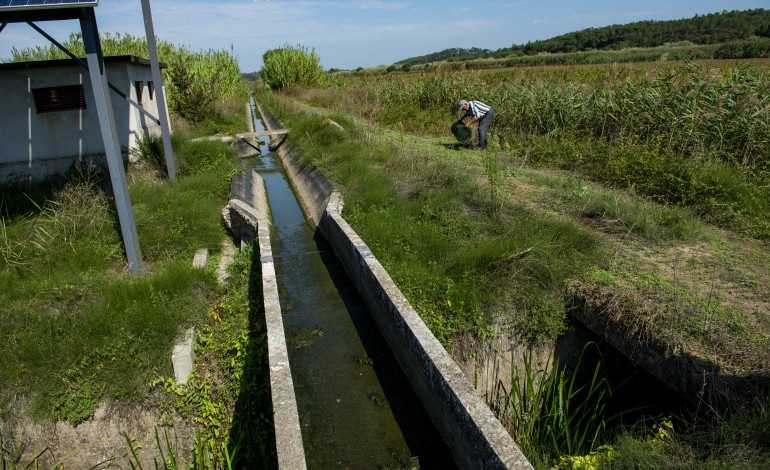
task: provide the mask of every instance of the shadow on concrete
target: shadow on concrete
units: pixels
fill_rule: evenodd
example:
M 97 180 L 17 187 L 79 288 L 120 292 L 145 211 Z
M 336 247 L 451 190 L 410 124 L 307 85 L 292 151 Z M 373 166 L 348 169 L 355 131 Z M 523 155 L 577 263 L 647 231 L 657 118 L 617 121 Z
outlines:
M 617 425 L 633 425 L 639 422 L 655 423 L 659 418 L 671 416 L 682 416 L 687 410 L 687 402 L 669 387 L 635 364 L 599 336 L 587 329 L 573 318 L 568 318 L 568 333 L 557 338 L 554 349 L 554 356 L 570 375 L 577 374 L 576 384 L 589 384 L 598 362 L 601 377 L 607 380 L 612 394 L 606 399 L 603 417 L 607 419 L 614 418 L 606 424 L 611 428 Z
M 277 461 L 269 369 L 261 270 L 259 250 L 255 248 L 252 252 L 251 267 L 249 275 L 249 309 L 248 342 L 246 346 L 246 355 L 238 398 L 236 402 L 230 434 L 230 442 L 228 450 L 234 457 L 233 469 L 273 469 L 278 467 Z
M 317 230 L 314 235 L 314 240 L 329 275 L 340 295 L 355 327 L 381 386 L 386 399 L 412 455 L 418 459 L 420 469 L 452 469 L 457 468 L 450 451 L 444 442 L 398 364 L 364 302 L 356 290 L 355 286 L 334 254 L 333 249 Z M 394 463 L 405 465 L 404 456 L 394 455 Z
M 736 405 L 740 406 L 753 402 L 757 396 L 766 396 L 770 390 L 770 370 L 766 366 L 740 373 L 723 369 L 720 365 L 708 359 L 671 345 L 666 339 L 647 334 L 643 328 L 631 329 L 621 321 L 621 315 L 612 315 L 611 306 L 589 307 L 586 299 L 574 298 L 570 307 L 571 316 L 604 344 L 612 356 L 627 358 L 629 366 L 649 374 L 650 382 L 658 382 L 666 385 L 680 397 L 695 407 L 707 406 L 715 410 L 724 410 Z

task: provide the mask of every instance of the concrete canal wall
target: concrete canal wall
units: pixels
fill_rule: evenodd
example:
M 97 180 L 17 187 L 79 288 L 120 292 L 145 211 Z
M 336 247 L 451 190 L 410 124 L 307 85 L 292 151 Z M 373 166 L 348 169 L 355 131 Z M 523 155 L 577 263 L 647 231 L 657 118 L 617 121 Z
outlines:
M 268 339 L 268 356 L 278 465 L 280 469 L 293 470 L 301 470 L 306 468 L 304 450 L 294 388 L 290 369 L 277 283 L 270 239 L 270 228 L 269 209 L 264 182 L 260 175 L 251 170 L 246 174 L 235 174 L 232 179 L 229 202 L 223 210 L 223 218 L 230 231 L 243 242 L 255 242 L 259 253 L 266 326 Z

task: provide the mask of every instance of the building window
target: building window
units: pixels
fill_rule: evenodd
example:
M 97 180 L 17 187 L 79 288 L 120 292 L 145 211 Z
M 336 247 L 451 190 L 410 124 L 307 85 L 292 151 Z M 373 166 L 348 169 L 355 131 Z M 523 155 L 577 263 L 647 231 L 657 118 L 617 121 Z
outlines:
M 151 100 L 151 102 L 154 98 L 154 82 L 152 81 L 148 81 L 148 90 L 149 100 Z
M 142 104 L 143 100 L 143 82 L 141 81 L 135 81 L 135 85 L 137 100 L 139 104 Z
M 62 111 L 86 109 L 85 97 L 82 85 L 71 85 L 66 86 L 32 89 L 34 99 L 37 113 L 53 112 Z

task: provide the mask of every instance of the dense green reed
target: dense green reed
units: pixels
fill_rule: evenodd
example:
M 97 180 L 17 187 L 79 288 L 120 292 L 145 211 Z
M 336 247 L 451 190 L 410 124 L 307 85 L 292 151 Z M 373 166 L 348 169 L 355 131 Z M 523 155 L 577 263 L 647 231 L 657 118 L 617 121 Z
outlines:
M 293 94 L 311 103 L 361 115 L 397 129 L 446 136 L 459 98 L 479 99 L 497 109 L 493 130 L 505 137 L 504 152 L 523 163 L 577 171 L 594 180 L 635 192 L 659 202 L 686 206 L 713 223 L 761 238 L 770 237 L 770 196 L 767 185 L 770 175 L 770 78 L 766 67 L 755 65 L 708 67 L 692 63 L 677 65 L 662 63 L 648 66 L 626 65 L 499 71 L 363 77 L 337 76 L 334 85 L 324 89 L 294 89 Z
M 610 384 L 602 375 L 602 362 L 597 360 L 586 382 L 581 384 L 577 373 L 568 374 L 556 358 L 549 358 L 541 370 L 536 370 L 531 352 L 525 352 L 521 368 L 512 363 L 510 383 L 499 382 L 491 405 L 517 443 L 530 458 L 554 460 L 560 455 L 587 455 L 598 447 L 607 430 L 607 424 L 613 418 L 605 415 L 605 407 L 612 394 Z M 579 369 L 587 348 L 598 348 L 595 343 L 586 343 L 575 367 Z
M 652 66 L 642 77 L 630 77 L 624 68 L 606 67 L 580 72 L 565 81 L 554 82 L 555 75 L 527 72 L 444 74 L 400 78 L 384 77 L 344 79 L 341 85 L 347 102 L 364 101 L 371 105 L 368 112 L 379 113 L 381 108 L 398 109 L 402 120 L 414 119 L 411 115 L 415 109 L 430 109 L 434 125 L 453 111 L 459 97 L 471 97 L 488 103 L 497 109 L 494 127 L 503 135 L 560 133 L 574 135 L 587 135 L 612 141 L 629 138 L 645 142 L 656 142 L 682 155 L 714 155 L 749 170 L 762 169 L 768 166 L 770 119 L 770 80 L 765 69 L 748 65 L 723 69 L 707 69 L 694 63 L 683 66 Z M 446 132 L 437 126 L 436 131 Z

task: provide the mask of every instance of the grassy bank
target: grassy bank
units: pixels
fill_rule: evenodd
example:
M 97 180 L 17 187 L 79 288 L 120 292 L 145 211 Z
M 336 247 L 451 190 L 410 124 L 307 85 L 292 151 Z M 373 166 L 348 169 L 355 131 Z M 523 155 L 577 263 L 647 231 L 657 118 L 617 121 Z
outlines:
M 169 372 L 168 352 L 181 327 L 200 321 L 217 292 L 214 273 L 191 269 L 190 262 L 195 251 L 204 247 L 218 253 L 224 233 L 219 220 L 219 209 L 227 194 L 225 167 L 232 168 L 232 154 L 218 150 L 205 165 L 193 163 L 195 152 L 180 151 L 177 157 L 187 176 L 174 183 L 138 179 L 130 186 L 141 247 L 147 267 L 143 275 L 135 278 L 127 273 L 115 215 L 104 187 L 104 176 L 96 172 L 76 174 L 53 189 L 43 186 L 5 192 L 3 199 L 18 200 L 28 196 L 29 205 L 8 205 L 2 221 L 2 257 L 0 261 L 1 302 L 3 307 L 0 337 L 3 344 L 0 388 L 5 395 L 3 416 L 30 409 L 38 418 L 67 420 L 74 425 L 90 417 L 95 407 L 109 399 L 138 399 L 147 395 L 147 384 L 156 374 Z M 10 396 L 23 397 L 24 403 L 18 403 Z M 51 197 L 39 197 L 49 191 Z M 205 167 L 215 165 L 213 172 Z
M 496 317 L 516 310 L 520 328 L 534 340 L 543 340 L 563 329 L 563 281 L 602 261 L 598 240 L 573 222 L 557 217 L 539 217 L 525 206 L 497 195 L 503 190 L 500 176 L 504 170 L 495 163 L 488 173 L 468 173 L 465 162 L 456 155 L 450 160 L 435 158 L 433 145 L 412 140 L 404 143 L 370 134 L 365 123 L 358 123 L 343 115 L 331 115 L 347 132 L 328 125 L 318 116 L 308 116 L 284 100 L 279 117 L 290 127 L 306 163 L 317 166 L 341 185 L 346 202 L 344 215 L 373 250 L 435 334 L 447 345 L 455 334 L 470 332 L 484 336 Z M 484 156 L 471 157 L 475 172 L 484 165 Z
M 506 154 L 535 166 L 576 171 L 592 180 L 637 193 L 658 202 L 690 208 L 710 222 L 735 231 L 766 239 L 770 237 L 768 180 L 770 173 L 770 118 L 768 101 L 770 82 L 766 61 L 736 66 L 728 63 L 623 65 L 535 68 L 490 72 L 464 72 L 340 78 L 334 87 L 295 90 L 296 97 L 313 104 L 359 115 L 395 129 L 436 136 L 447 136 L 458 98 L 477 99 L 496 108 L 493 131 L 504 138 Z
M 300 148 L 305 163 L 315 165 L 339 183 L 345 200 L 344 214 L 382 263 L 433 332 L 450 350 L 464 333 L 486 338 L 497 319 L 506 319 L 523 338 L 537 344 L 565 332 L 565 296 L 570 279 L 597 286 L 617 286 L 617 293 L 632 289 L 639 295 L 625 312 L 636 329 L 673 340 L 672 345 L 699 352 L 712 351 L 714 364 L 745 374 L 761 373 L 770 339 L 765 306 L 770 263 L 763 242 L 714 229 L 712 218 L 686 205 L 665 204 L 638 191 L 623 191 L 580 171 L 580 165 L 530 164 L 534 159 L 571 159 L 589 166 L 607 154 L 593 153 L 596 147 L 618 152 L 631 160 L 650 147 L 637 143 L 622 144 L 620 150 L 593 139 L 576 140 L 566 136 L 522 136 L 539 144 L 527 152 L 513 145 L 476 152 L 459 148 L 448 138 L 411 135 L 401 132 L 409 126 L 422 127 L 418 113 L 413 121 L 399 120 L 392 130 L 342 112 L 349 104 L 370 95 L 346 94 L 339 90 L 294 90 L 290 94 L 313 104 L 333 105 L 333 110 L 306 105 L 285 95 L 264 95 L 259 98 L 292 130 L 293 144 Z M 601 461 L 605 468 L 644 467 L 644 459 L 662 457 L 655 469 L 728 465 L 747 469 L 766 461 L 770 451 L 760 429 L 766 419 L 765 404 L 757 401 L 675 422 L 675 430 L 658 421 L 604 433 L 597 443 L 609 444 L 613 454 Z M 530 458 L 542 469 L 558 464 L 560 455 L 548 446 L 531 450 Z M 403 113 L 391 106 L 378 111 L 359 105 L 375 121 L 388 112 Z M 722 438 L 737 427 L 749 444 Z M 715 280 L 728 283 L 730 295 L 716 293 Z M 630 164 L 617 174 L 627 174 L 636 167 Z M 340 124 L 345 130 L 327 124 L 330 119 Z M 655 432 L 670 429 L 662 438 Z M 725 446 L 716 453 L 714 445 Z

